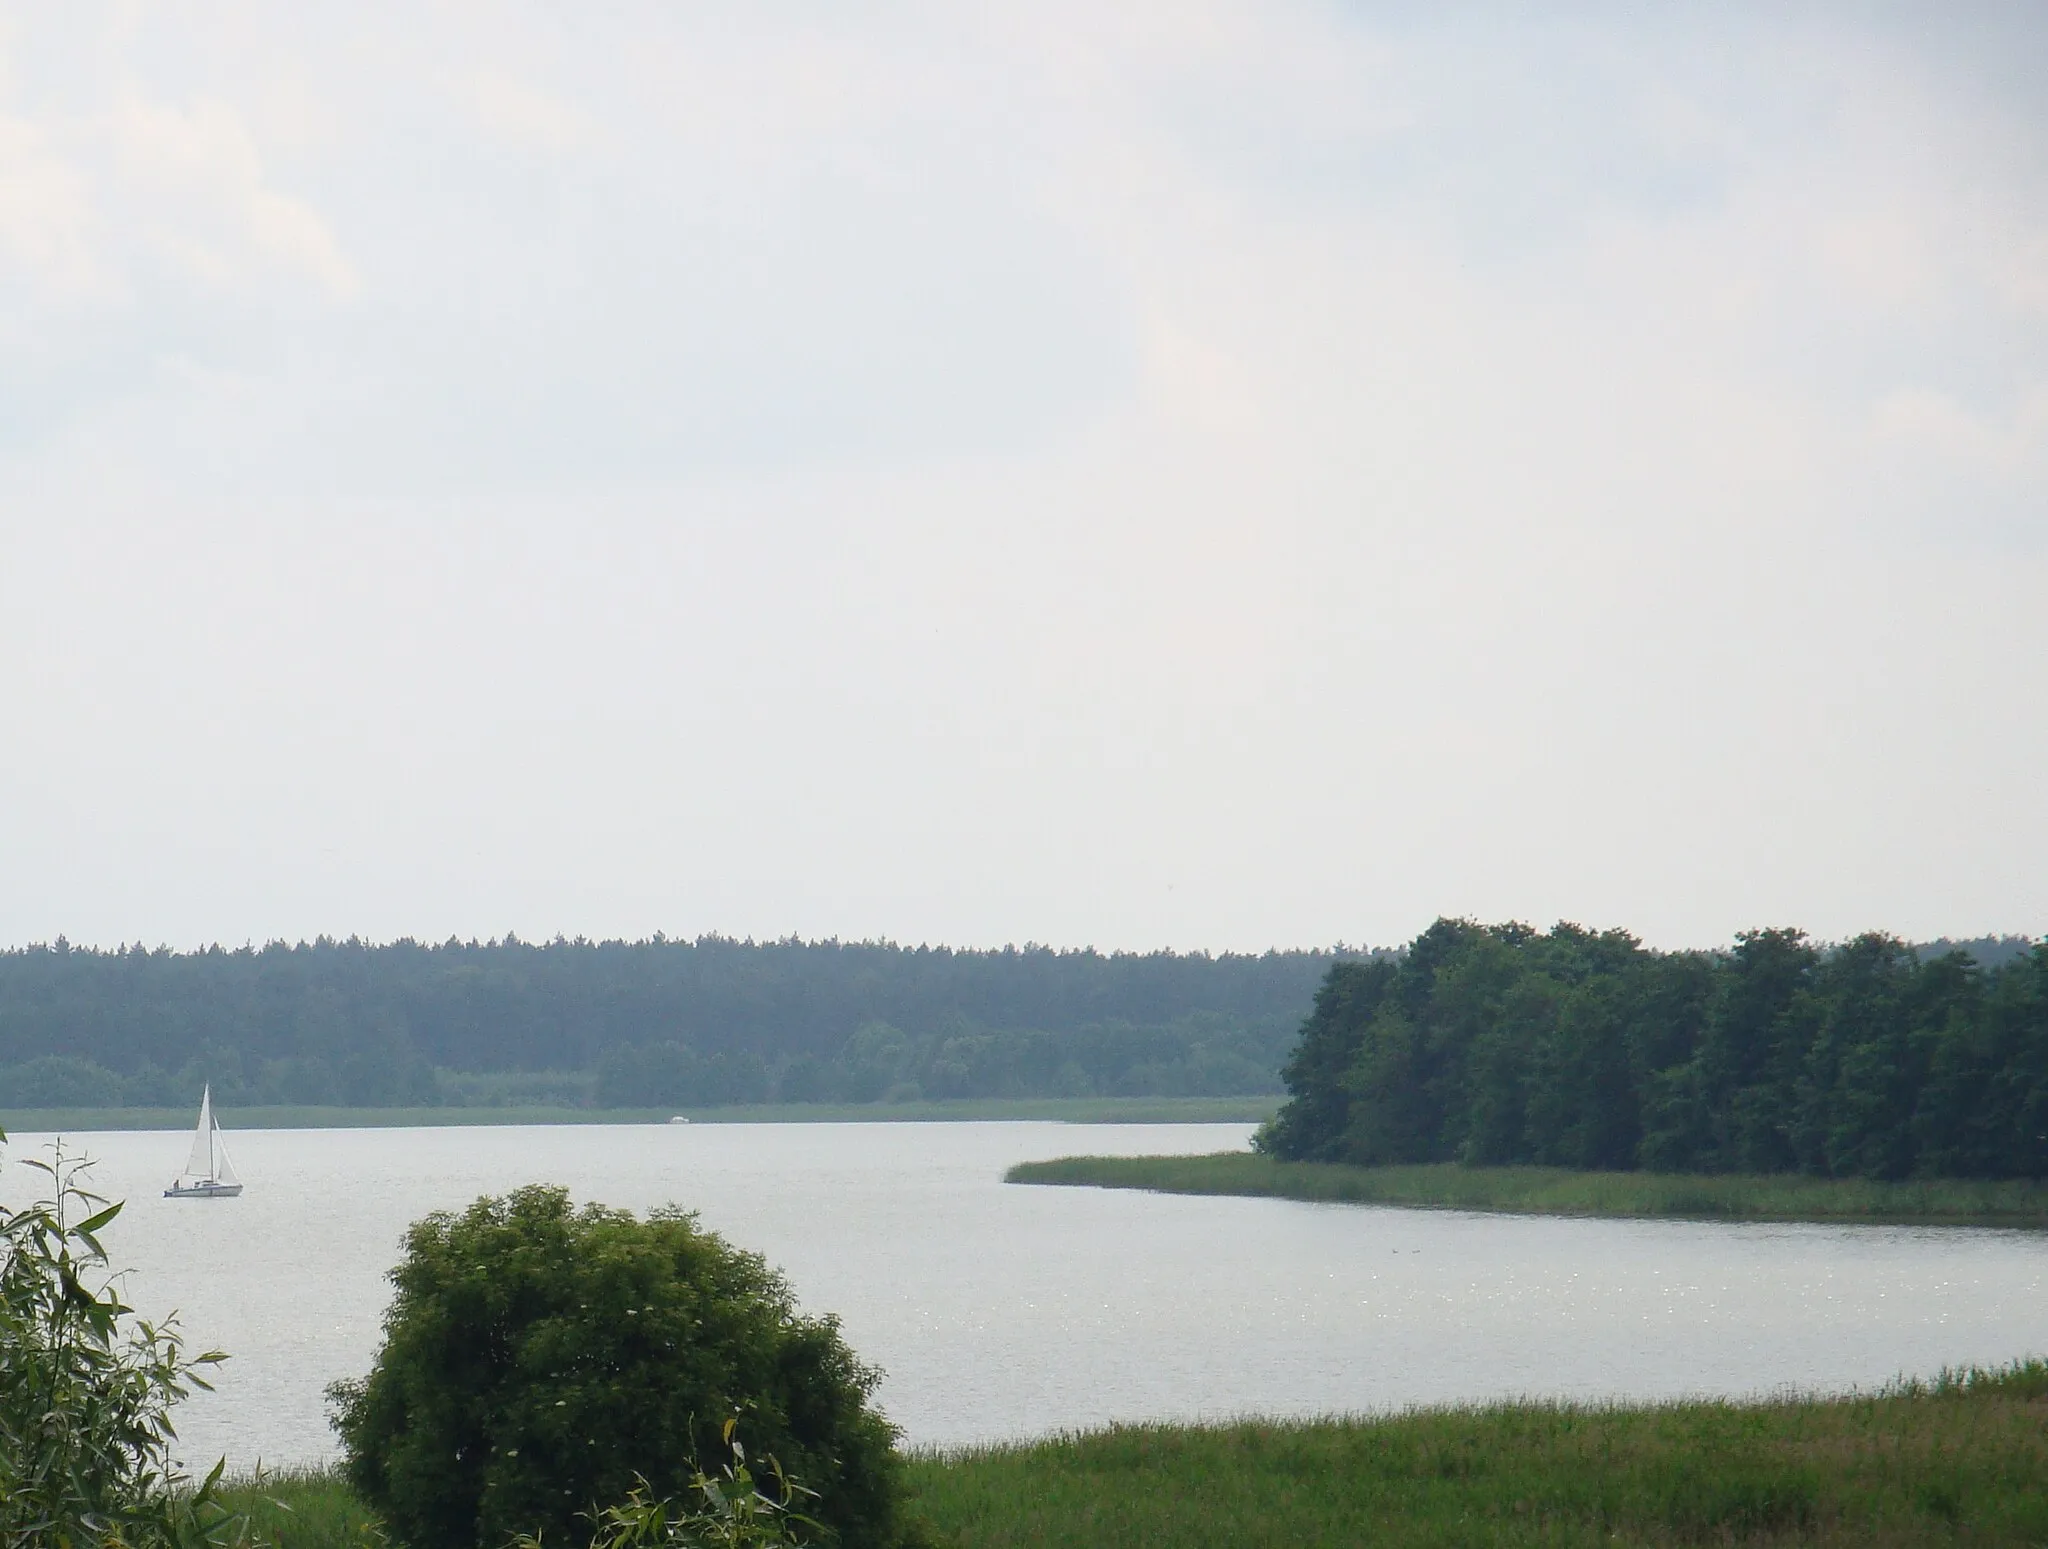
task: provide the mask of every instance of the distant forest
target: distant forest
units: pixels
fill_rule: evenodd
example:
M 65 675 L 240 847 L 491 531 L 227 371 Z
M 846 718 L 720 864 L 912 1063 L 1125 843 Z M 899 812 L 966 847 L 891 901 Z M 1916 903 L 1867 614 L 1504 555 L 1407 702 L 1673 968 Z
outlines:
M 1231 1095 L 1279 1092 L 1278 1070 L 1322 979 L 1342 950 L 1225 955 L 1000 949 L 985 951 L 794 941 L 523 942 L 510 937 L 489 944 L 335 941 L 234 950 L 75 949 L 64 942 L 0 952 L 0 1108 L 190 1104 L 208 1080 L 222 1104 L 696 1106 L 750 1102 L 1070 1095 Z
M 1283 1074 L 1291 1098 L 1257 1144 L 1282 1159 L 1386 1163 L 1443 1161 L 1687 1172 L 1792 1172 L 1870 1178 L 2048 1176 L 2048 944 L 2010 938 L 1913 946 L 1876 933 L 1825 948 L 1794 929 L 1745 932 L 1729 952 L 1650 952 L 1625 933 L 1440 920 L 1395 958 L 1333 964 Z

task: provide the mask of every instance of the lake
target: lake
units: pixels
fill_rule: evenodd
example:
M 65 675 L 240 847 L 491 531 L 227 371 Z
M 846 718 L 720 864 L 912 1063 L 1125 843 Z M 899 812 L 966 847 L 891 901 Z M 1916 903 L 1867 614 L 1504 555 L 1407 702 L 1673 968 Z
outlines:
M 99 1191 L 130 1203 L 105 1238 L 142 1312 L 178 1310 L 195 1349 L 217 1344 L 234 1355 L 218 1386 L 182 1411 L 188 1462 L 291 1463 L 331 1457 L 322 1387 L 368 1367 L 405 1225 L 422 1214 L 535 1181 L 560 1182 L 581 1198 L 638 1209 L 673 1200 L 786 1271 L 808 1311 L 839 1313 L 853 1348 L 888 1371 L 880 1399 L 912 1443 L 951 1444 L 1135 1419 L 1314 1414 L 1527 1395 L 1585 1400 L 1840 1389 L 2048 1351 L 2048 1235 L 2002 1231 L 1556 1219 L 1003 1185 L 1008 1164 L 1059 1155 L 1205 1152 L 1244 1145 L 1247 1125 L 1087 1125 L 1017 1122 L 535 1127 L 228 1132 L 247 1193 L 232 1201 L 162 1200 L 189 1137 L 161 1131 L 84 1135 Z M 17 1135 L 0 1187 L 12 1204 L 32 1196 L 33 1177 L 13 1159 L 40 1154 L 49 1137 Z

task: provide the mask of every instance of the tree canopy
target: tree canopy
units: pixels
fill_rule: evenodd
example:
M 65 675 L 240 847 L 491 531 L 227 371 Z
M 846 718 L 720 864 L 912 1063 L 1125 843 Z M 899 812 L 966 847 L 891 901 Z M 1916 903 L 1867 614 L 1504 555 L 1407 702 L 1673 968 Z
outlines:
M 769 1100 L 859 1101 L 895 1097 L 1218 1094 L 1278 1091 L 1278 1064 L 1334 952 L 1242 955 L 904 947 L 884 943 L 684 941 L 526 943 L 510 937 L 487 944 L 335 941 L 191 952 L 75 949 L 64 942 L 0 952 L 0 1108 L 190 1103 L 205 1080 L 223 1103 L 687 1105 Z
M 1625 932 L 1439 919 L 1397 959 L 1332 964 L 1282 1075 L 1291 1098 L 1258 1144 L 1283 1159 L 1387 1163 L 1433 1161 L 1675 1171 L 1805 1172 L 1846 1178 L 2048 1176 L 2048 941 L 1987 968 L 1967 949 L 1928 951 L 1878 933 L 1825 949 L 1794 928 L 1746 931 L 1728 952 L 1655 952 Z

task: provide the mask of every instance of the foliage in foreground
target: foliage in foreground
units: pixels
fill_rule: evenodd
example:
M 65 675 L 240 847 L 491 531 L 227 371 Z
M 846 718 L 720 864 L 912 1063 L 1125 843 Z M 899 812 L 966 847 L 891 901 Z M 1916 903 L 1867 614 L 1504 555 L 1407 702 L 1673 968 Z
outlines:
M 188 1358 L 175 1327 L 144 1321 L 117 1295 L 98 1235 L 121 1211 L 77 1181 L 84 1165 L 57 1152 L 51 1162 L 23 1162 L 49 1179 L 50 1197 L 15 1211 L 0 1205 L 0 1546 L 113 1545 L 150 1549 L 248 1542 L 247 1526 L 223 1508 L 215 1495 L 220 1469 L 196 1486 L 172 1463 L 172 1407 L 195 1387 L 207 1387 L 203 1370 L 224 1358 L 216 1351 Z
M 691 1460 L 718 1454 L 732 1419 L 756 1451 L 817 1492 L 808 1512 L 847 1549 L 900 1544 L 906 1532 L 895 1431 L 868 1402 L 880 1375 L 853 1357 L 832 1319 L 800 1316 L 783 1278 L 674 1209 L 644 1219 L 590 1204 L 576 1211 L 560 1188 L 527 1187 L 501 1199 L 482 1198 L 461 1216 L 437 1212 L 410 1229 L 380 1352 L 367 1379 L 333 1388 L 349 1483 L 411 1549 L 501 1545 L 521 1532 L 563 1544 L 588 1535 L 590 1514 L 630 1499 L 683 1500 L 698 1478 Z
M 1374 1167 L 1321 1163 L 1290 1163 L 1245 1151 L 1196 1156 L 1077 1156 L 1017 1164 L 1006 1173 L 1006 1182 L 1139 1189 L 1166 1193 L 1276 1197 L 1307 1201 L 1547 1214 L 1767 1221 L 1822 1221 L 2048 1228 L 2048 1184 L 2021 1180 L 1919 1180 L 1893 1183 L 1787 1175 L 1772 1176 L 1586 1172 L 1540 1167 L 1469 1167 L 1448 1163 Z
M 1676 1172 L 1806 1173 L 1832 1177 L 2048 1177 L 2048 941 L 1988 972 L 1962 951 L 1928 958 L 1898 939 L 1872 933 L 1827 951 L 1790 928 L 1744 932 L 1729 953 L 1651 952 L 1626 933 L 1439 920 L 1396 960 L 1333 964 L 1282 1076 L 1292 1098 L 1259 1138 L 1258 1148 L 1284 1160 L 1378 1164 L 1440 1162 Z
M 714 1477 L 697 1469 L 691 1483 L 692 1500 L 677 1503 L 656 1497 L 644 1479 L 637 1481 L 625 1502 L 596 1512 L 588 1549 L 798 1549 L 819 1525 L 795 1508 L 812 1493 L 786 1475 L 772 1458 L 763 1477 L 757 1478 L 735 1433 L 736 1423 L 728 1419 L 723 1432 L 731 1456 Z M 511 1549 L 545 1549 L 538 1536 L 521 1534 Z
M 645 1480 L 637 1480 L 624 1501 L 598 1511 L 570 1543 L 587 1543 L 591 1549 L 790 1549 L 819 1540 L 818 1525 L 802 1511 L 811 1493 L 769 1460 L 757 1476 L 730 1421 L 726 1441 L 731 1457 L 714 1475 L 695 1471 L 688 1497 L 680 1502 L 659 1498 Z M 375 1516 L 359 1501 L 337 1470 L 316 1468 L 230 1481 L 222 1493 L 226 1502 L 269 1535 L 279 1549 L 388 1549 L 390 1541 Z M 507 1549 L 548 1549 L 539 1535 L 518 1534 Z

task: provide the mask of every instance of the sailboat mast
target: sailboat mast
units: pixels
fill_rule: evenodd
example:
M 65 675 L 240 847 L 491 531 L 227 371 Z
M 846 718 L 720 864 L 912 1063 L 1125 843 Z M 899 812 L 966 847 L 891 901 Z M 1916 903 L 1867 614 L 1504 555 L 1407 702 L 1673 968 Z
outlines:
M 192 1197 L 219 1198 L 240 1195 L 242 1187 L 227 1156 L 220 1125 L 212 1107 L 210 1082 L 203 1087 L 200 1113 L 185 1165 L 166 1193 L 167 1197 Z

